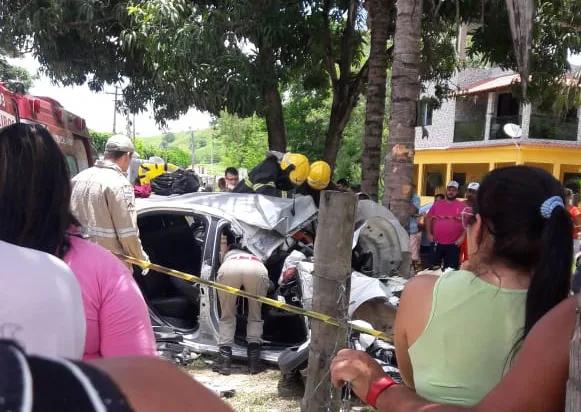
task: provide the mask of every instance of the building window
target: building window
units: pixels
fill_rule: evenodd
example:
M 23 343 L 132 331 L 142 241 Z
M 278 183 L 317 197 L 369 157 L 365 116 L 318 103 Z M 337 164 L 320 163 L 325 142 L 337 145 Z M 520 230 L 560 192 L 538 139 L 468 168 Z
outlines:
M 433 105 L 430 99 L 422 99 L 418 102 L 417 121 L 417 126 L 428 126 L 432 125 L 433 109 Z

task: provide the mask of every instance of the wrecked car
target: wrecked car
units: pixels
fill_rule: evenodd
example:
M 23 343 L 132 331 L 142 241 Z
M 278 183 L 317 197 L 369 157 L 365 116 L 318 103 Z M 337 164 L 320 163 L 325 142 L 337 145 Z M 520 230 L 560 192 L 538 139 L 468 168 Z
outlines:
M 138 225 L 143 246 L 153 263 L 215 281 L 220 264 L 221 243 L 227 230 L 235 233 L 245 247 L 261 259 L 269 271 L 270 285 L 267 296 L 273 299 L 304 307 L 312 297 L 312 290 L 297 288 L 293 291 L 286 285 L 279 284 L 285 262 L 292 252 L 300 252 L 305 258 L 305 266 L 312 257 L 318 210 L 310 197 L 297 196 L 293 199 L 284 199 L 252 194 L 214 193 L 194 193 L 170 197 L 156 196 L 137 200 Z M 147 302 L 160 354 L 179 362 L 188 362 L 187 348 L 194 352 L 207 354 L 218 353 L 218 331 L 220 308 L 218 297 L 214 289 L 160 273 L 152 270 L 145 277 L 136 268 L 134 276 Z M 394 308 L 398 303 L 392 299 L 397 293 L 398 288 L 389 287 L 390 279 L 403 288 L 404 281 L 398 277 L 408 271 L 409 239 L 405 231 L 389 211 L 370 201 L 359 202 L 353 245 L 353 268 L 364 278 L 373 278 L 386 286 L 365 300 L 381 299 Z M 281 354 L 287 349 L 300 347 L 309 341 L 309 321 L 305 317 L 264 305 L 262 309 L 264 322 L 262 359 L 271 363 L 277 363 Z M 232 355 L 239 358 L 247 357 L 245 339 L 247 306 L 244 298 L 239 298 L 236 337 Z M 306 284 L 305 272 L 312 271 L 312 262 L 296 283 Z

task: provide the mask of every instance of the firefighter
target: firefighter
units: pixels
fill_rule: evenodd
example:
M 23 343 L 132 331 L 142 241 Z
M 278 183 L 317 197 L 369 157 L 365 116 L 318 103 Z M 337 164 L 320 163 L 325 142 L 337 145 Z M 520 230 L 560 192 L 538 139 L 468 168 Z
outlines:
M 73 188 L 71 199 L 71 206 L 72 212 L 82 226 L 85 234 L 89 240 L 111 251 L 131 256 L 148 262 L 148 257 L 142 247 L 139 236 L 135 206 L 135 197 L 133 187 L 127 178 L 127 173 L 135 148 L 132 141 L 125 135 L 113 135 L 106 143 L 104 160 L 97 160 L 94 166 L 81 172 L 72 179 Z
M 279 152 L 268 151 L 265 160 L 257 165 L 243 180 L 238 183 L 233 192 L 238 193 L 254 193 L 284 198 L 288 197 L 288 192 L 299 186 L 305 182 L 308 176 L 310 168 L 308 159 L 302 154 L 289 153 L 283 154 Z
M 312 197 L 318 209 L 320 202 L 320 194 L 322 190 L 338 190 L 331 181 L 331 169 L 328 163 L 324 161 L 315 161 L 311 166 L 307 181 L 297 188 L 296 194 L 298 194 Z

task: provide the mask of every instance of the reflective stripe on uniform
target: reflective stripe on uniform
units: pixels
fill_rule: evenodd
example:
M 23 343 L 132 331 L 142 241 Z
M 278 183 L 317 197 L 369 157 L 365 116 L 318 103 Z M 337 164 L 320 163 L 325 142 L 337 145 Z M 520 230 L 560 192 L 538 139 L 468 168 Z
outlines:
M 86 231 L 87 235 L 94 237 L 115 238 L 117 235 L 114 229 L 98 228 L 88 228 Z
M 254 191 L 256 191 L 262 188 L 267 186 L 269 187 L 276 188 L 274 182 L 260 183 L 258 183 L 254 184 L 247 175 L 244 178 L 244 182 L 247 187 Z
M 91 237 L 114 238 L 125 238 L 129 237 L 138 236 L 138 230 L 134 228 L 129 228 L 117 230 L 113 229 L 97 228 L 90 228 L 85 232 Z

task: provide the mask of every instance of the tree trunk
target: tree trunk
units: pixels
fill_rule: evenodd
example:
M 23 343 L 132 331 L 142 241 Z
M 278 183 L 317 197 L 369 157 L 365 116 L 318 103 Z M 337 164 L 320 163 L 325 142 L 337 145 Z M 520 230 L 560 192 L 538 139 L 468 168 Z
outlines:
M 391 99 L 389 129 L 390 133 L 387 148 L 384 176 L 385 188 L 383 199 L 383 204 L 391 210 L 405 228 L 409 227 L 409 207 L 413 170 L 415 131 L 417 106 L 420 90 L 420 36 L 423 0 L 397 1 L 397 15 L 394 39 L 394 47 L 391 83 Z
M 261 81 L 263 106 L 262 113 L 265 118 L 268 135 L 268 142 L 269 150 L 273 150 L 282 152 L 286 152 L 286 136 L 283 111 L 282 102 L 278 85 L 278 78 L 276 72 L 276 60 L 273 49 L 267 45 L 263 45 L 259 47 L 257 67 Z
M 366 62 L 357 75 L 353 78 L 347 75 L 343 76 L 337 81 L 336 85 L 333 89 L 333 100 L 329 125 L 326 135 L 323 159 L 334 169 L 338 153 L 341 143 L 343 133 L 350 119 L 352 113 L 358 102 L 363 86 L 368 74 L 368 62 Z
M 362 191 L 370 195 L 373 200 L 377 202 L 380 173 L 381 151 L 386 101 L 387 68 L 388 64 L 387 41 L 389 36 L 391 0 L 368 0 L 368 24 L 371 32 L 369 66 L 369 71 L 367 85 L 367 98 L 364 143 L 364 147 L 362 155 Z
M 268 86 L 263 88 L 263 96 L 265 107 L 264 111 L 268 135 L 268 141 L 269 149 L 282 152 L 286 152 L 286 137 L 282 102 L 278 88 L 275 84 L 274 86 Z
M 356 34 L 357 14 L 359 0 L 349 0 L 346 20 L 340 44 L 340 58 L 337 64 L 332 45 L 331 25 L 328 14 L 332 12 L 333 4 L 332 0 L 325 0 L 322 15 L 324 23 L 323 41 L 324 45 L 326 69 L 331 79 L 333 95 L 333 100 L 329 125 L 326 136 L 323 159 L 334 169 L 344 130 L 348 123 L 353 110 L 356 106 L 368 73 L 368 60 L 356 74 L 352 70 L 354 55 L 354 39 Z M 339 72 L 336 71 L 339 66 Z

